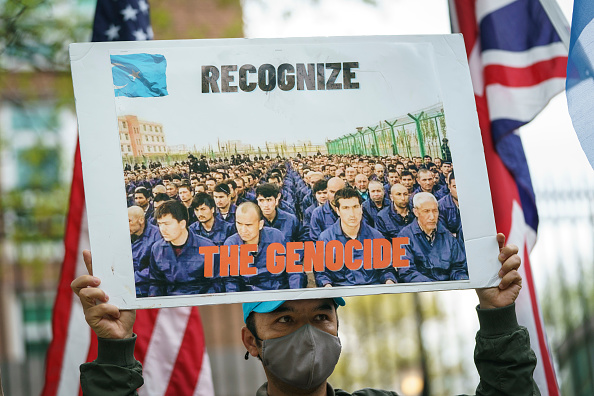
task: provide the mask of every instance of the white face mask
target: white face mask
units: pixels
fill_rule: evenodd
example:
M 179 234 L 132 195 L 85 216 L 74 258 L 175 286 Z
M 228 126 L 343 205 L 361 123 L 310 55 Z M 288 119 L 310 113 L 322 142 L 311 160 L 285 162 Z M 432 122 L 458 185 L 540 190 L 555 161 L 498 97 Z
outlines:
M 307 324 L 294 332 L 285 336 L 273 339 L 263 340 L 262 353 L 262 360 L 265 367 L 275 376 L 282 381 L 297 388 L 306 390 L 313 389 L 321 385 L 332 373 L 338 361 L 341 351 L 341 343 L 338 337 Z

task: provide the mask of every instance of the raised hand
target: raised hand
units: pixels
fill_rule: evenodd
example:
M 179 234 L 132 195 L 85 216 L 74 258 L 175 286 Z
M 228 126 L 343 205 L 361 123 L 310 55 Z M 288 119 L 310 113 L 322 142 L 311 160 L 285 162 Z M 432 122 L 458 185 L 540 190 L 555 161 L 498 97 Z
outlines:
M 135 311 L 131 310 L 124 310 L 120 311 L 117 307 L 111 304 L 107 304 L 109 298 L 104 291 L 98 288 L 101 282 L 100 279 L 93 276 L 91 251 L 85 250 L 83 256 L 89 275 L 83 275 L 77 278 L 71 283 L 71 287 L 74 292 L 80 299 L 84 312 L 86 321 L 98 337 L 105 338 L 116 339 L 131 338 L 133 334 L 133 327 L 135 319 Z
M 520 275 L 517 271 L 521 264 L 521 260 L 518 254 L 518 247 L 514 245 L 510 245 L 504 246 L 505 240 L 505 236 L 500 233 L 497 236 L 500 253 L 498 258 L 502 265 L 499 274 L 501 281 L 498 287 L 487 288 L 483 289 L 475 289 L 479 298 L 481 309 L 499 308 L 512 304 L 518 296 L 522 286 L 522 279 Z

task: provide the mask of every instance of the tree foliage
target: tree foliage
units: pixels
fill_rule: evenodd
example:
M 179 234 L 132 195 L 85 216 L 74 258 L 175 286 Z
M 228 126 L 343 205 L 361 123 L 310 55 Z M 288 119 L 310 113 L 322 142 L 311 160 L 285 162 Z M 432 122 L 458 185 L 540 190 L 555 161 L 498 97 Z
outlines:
M 89 40 L 91 21 L 88 14 L 71 5 L 72 1 L 62 0 L 6 0 L 0 8 L 0 60 L 0 65 L 3 69 L 62 70 L 68 69 L 69 60 L 68 55 L 68 45 L 73 42 Z

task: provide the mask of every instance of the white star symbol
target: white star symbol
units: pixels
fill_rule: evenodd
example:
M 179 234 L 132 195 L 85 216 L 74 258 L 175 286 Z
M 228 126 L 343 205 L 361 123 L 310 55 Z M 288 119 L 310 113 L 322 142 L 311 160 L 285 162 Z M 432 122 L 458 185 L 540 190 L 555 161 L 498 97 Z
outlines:
M 104 33 L 109 41 L 112 41 L 118 38 L 119 38 L 119 31 L 121 27 L 120 26 L 116 26 L 112 24 L 111 24 L 108 30 L 104 32 Z
M 136 20 L 137 18 L 136 16 L 138 12 L 139 11 L 135 9 L 130 5 L 127 6 L 127 7 L 120 12 L 123 16 L 123 20 L 125 21 L 130 20 Z
M 150 25 L 147 29 L 147 35 L 149 40 L 152 40 L 154 36 L 153 30 L 151 26 Z
M 145 32 L 141 29 L 134 31 L 133 34 L 135 38 L 136 41 L 143 41 L 147 40 L 147 36 Z
M 146 13 L 148 13 L 149 6 L 147 2 L 144 0 L 140 0 L 138 3 L 139 8 L 141 12 Z

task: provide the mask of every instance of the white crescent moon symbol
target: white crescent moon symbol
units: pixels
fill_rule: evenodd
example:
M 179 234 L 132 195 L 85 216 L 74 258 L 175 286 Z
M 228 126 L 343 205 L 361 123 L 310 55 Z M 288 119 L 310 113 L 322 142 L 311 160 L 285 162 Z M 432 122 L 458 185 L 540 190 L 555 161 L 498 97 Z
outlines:
M 127 86 L 129 84 L 126 84 L 122 86 L 118 86 L 114 85 L 114 89 L 121 89 Z

